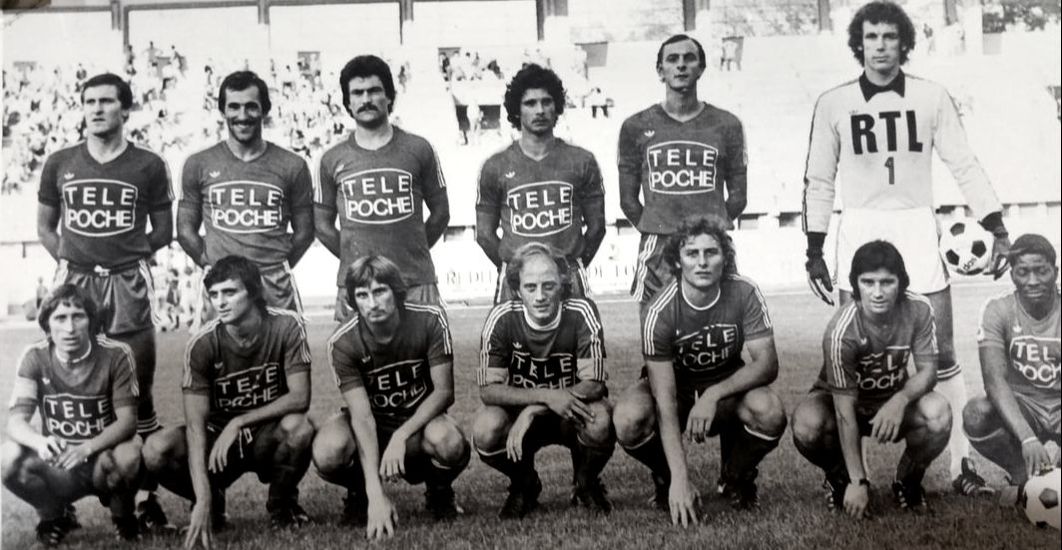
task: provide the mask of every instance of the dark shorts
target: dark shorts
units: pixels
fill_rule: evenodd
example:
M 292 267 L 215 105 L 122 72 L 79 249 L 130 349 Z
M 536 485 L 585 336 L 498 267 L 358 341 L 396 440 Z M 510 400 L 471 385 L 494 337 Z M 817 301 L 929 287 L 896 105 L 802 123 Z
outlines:
M 406 302 L 445 307 L 438 289 L 437 284 L 412 285 L 407 290 Z M 351 318 L 356 312 L 353 307 L 349 304 L 348 299 L 347 292 L 345 287 L 338 287 L 335 309 L 334 320 L 342 324 Z
M 667 265 L 664 256 L 664 249 L 668 236 L 644 233 L 641 237 L 636 267 L 631 289 L 631 294 L 639 304 L 647 304 L 660 290 L 674 279 L 671 267 Z
M 1062 444 L 1062 408 L 1062 397 L 1046 403 L 1017 392 L 1013 392 L 1014 397 L 1023 416 L 1029 424 L 1036 436 L 1043 441 L 1053 440 Z
M 63 488 L 72 495 L 79 495 L 75 498 L 86 495 L 100 495 L 101 491 L 97 489 L 93 481 L 93 476 L 100 454 L 96 453 L 89 458 L 87 462 L 80 464 L 69 470 L 60 468 L 52 462 L 44 462 L 48 470 L 49 477 L 64 479 Z M 40 460 L 39 456 L 35 450 L 20 444 L 20 458 L 16 465 L 30 458 Z
M 416 434 L 408 439 L 404 464 L 405 470 L 403 477 L 409 484 L 416 484 L 424 482 L 429 472 L 430 456 L 420 451 L 421 434 Z M 394 433 L 408 418 L 395 417 L 388 415 L 376 415 L 374 419 L 376 427 L 378 449 L 381 458 Z M 346 419 L 348 428 L 350 424 L 348 407 L 342 407 L 341 412 Z M 351 429 L 351 438 L 353 434 Z
M 588 276 L 581 260 L 568 260 L 569 270 L 569 276 L 571 283 L 571 298 L 592 298 L 592 294 L 590 289 Z M 505 274 L 507 267 L 507 263 L 503 262 L 499 270 L 497 283 L 494 298 L 494 304 L 496 304 L 515 299 L 519 299 L 519 294 L 509 287 Z
M 226 466 L 221 472 L 209 472 L 211 486 L 218 488 L 227 488 L 246 472 L 255 472 L 262 483 L 268 483 L 272 472 L 271 451 L 275 448 L 276 442 L 274 437 L 280 420 L 266 421 L 240 430 L 240 435 L 228 450 Z M 225 427 L 207 423 L 207 450 L 208 454 Z
M 146 262 L 142 260 L 108 270 L 101 267 L 75 265 L 65 260 L 61 260 L 55 275 L 54 285 L 71 284 L 85 291 L 96 303 L 99 311 L 106 311 L 109 318 L 103 326 L 104 331 L 109 337 L 153 328 L 155 324 L 153 306 L 155 293 L 153 286 L 153 280 Z
M 677 411 L 680 431 L 685 432 L 690 412 L 697 400 L 709 386 L 686 386 L 677 389 L 676 394 Z M 718 434 L 720 426 L 737 418 L 736 414 L 737 409 L 746 392 L 742 392 L 722 399 L 717 404 L 716 414 L 708 435 L 713 436 Z M 643 365 L 640 377 L 648 387 L 648 367 Z
M 268 306 L 297 312 L 300 316 L 304 314 L 301 298 L 296 285 L 292 271 L 286 261 L 282 263 L 269 266 L 258 265 L 261 274 L 263 286 L 263 295 Z M 206 284 L 200 284 L 201 290 L 195 308 L 193 330 L 216 317 L 216 312 L 209 300 Z
M 857 403 L 856 412 L 856 420 L 860 435 L 864 437 L 871 436 L 873 429 L 871 422 L 886 401 L 882 401 L 868 404 Z M 809 393 L 809 399 L 816 399 L 821 400 L 828 409 L 831 415 L 831 418 L 835 418 L 835 412 L 832 395 L 830 391 L 818 388 L 813 388 Z M 896 436 L 896 440 L 902 439 L 906 434 L 908 427 L 906 422 L 903 422 Z M 916 401 L 908 404 L 908 408 L 915 405 Z

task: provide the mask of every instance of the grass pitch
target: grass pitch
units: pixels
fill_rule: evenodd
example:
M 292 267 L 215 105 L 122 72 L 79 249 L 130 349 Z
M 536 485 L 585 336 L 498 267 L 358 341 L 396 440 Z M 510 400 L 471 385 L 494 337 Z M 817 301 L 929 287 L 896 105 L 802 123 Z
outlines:
M 423 509 L 422 488 L 399 483 L 384 486 L 399 507 L 400 521 L 396 537 L 378 545 L 387 548 L 585 548 L 589 547 L 694 548 L 1059 548 L 1061 538 L 1058 531 L 1035 529 L 1013 510 L 999 508 L 994 500 L 957 497 L 951 491 L 945 455 L 936 460 L 925 480 L 933 514 L 915 518 L 896 509 L 888 486 L 902 446 L 870 444 L 869 458 L 874 520 L 859 522 L 827 512 L 821 487 L 822 473 L 799 456 L 787 432 L 779 448 L 763 461 L 759 480 L 761 508 L 753 512 L 734 512 L 713 494 L 719 466 L 717 440 L 690 447 L 691 474 L 705 501 L 706 520 L 689 530 L 671 526 L 663 514 L 650 509 L 646 501 L 651 491 L 647 470 L 618 449 L 602 476 L 616 510 L 606 518 L 567 508 L 572 466 L 566 449 L 550 447 L 538 454 L 537 466 L 544 483 L 541 509 L 523 521 L 500 522 L 495 515 L 505 495 L 506 479 L 475 459 L 454 486 L 465 514 L 454 522 L 435 524 Z M 311 469 L 301 485 L 301 502 L 316 524 L 291 533 L 270 531 L 264 508 L 266 488 L 247 475 L 227 491 L 230 528 L 216 536 L 216 547 L 239 549 L 310 548 L 315 550 L 344 549 L 365 544 L 363 531 L 336 526 L 344 490 L 321 481 Z M 780 376 L 773 386 L 791 412 L 810 387 L 821 364 L 821 335 L 832 311 L 806 292 L 767 295 L 780 359 Z M 641 364 L 636 305 L 625 297 L 612 297 L 599 302 L 604 324 L 610 376 L 609 386 L 614 395 L 636 379 Z M 450 413 L 467 429 L 480 404 L 474 379 L 480 332 L 487 308 L 453 309 L 449 313 L 455 344 L 456 402 Z M 974 336 L 980 304 L 1007 286 L 1001 285 L 958 285 L 954 287 L 957 350 L 971 397 L 983 393 Z M 181 422 L 180 363 L 187 334 L 159 333 L 155 400 L 165 426 Z M 312 419 L 322 420 L 338 410 L 341 400 L 326 362 L 324 345 L 334 325 L 327 317 L 315 317 L 309 331 L 314 359 Z M 76 504 L 83 528 L 71 533 L 64 544 L 70 548 L 133 547 L 115 541 L 107 512 L 92 497 Z M 4 490 L 2 504 L 2 548 L 28 548 L 34 544 L 35 511 Z M 36 329 L 9 327 L 0 331 L 0 387 L 11 388 L 19 350 L 40 335 Z M 175 525 L 187 524 L 188 504 L 162 489 L 162 503 Z M 145 538 L 141 548 L 169 548 L 181 545 L 182 538 Z M 1002 471 L 979 458 L 980 469 L 993 485 L 1002 483 Z M 0 414 L 0 421 L 6 421 L 6 407 Z

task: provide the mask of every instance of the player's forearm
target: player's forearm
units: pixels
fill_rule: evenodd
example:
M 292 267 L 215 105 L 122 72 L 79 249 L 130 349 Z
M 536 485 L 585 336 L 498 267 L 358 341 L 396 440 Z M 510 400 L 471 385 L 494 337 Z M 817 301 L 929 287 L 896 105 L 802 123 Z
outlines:
M 169 245 L 173 239 L 174 230 L 172 213 L 167 205 L 167 210 L 157 211 L 150 214 L 151 230 L 147 235 L 147 239 L 152 253 L 160 249 Z
M 1036 435 L 1020 411 L 1019 406 L 1011 388 L 1005 378 L 1006 359 L 1002 350 L 981 348 L 979 351 L 981 358 L 984 386 L 987 398 L 1001 419 L 1006 429 L 1020 441 Z
M 862 461 L 861 438 L 856 420 L 855 401 L 854 397 L 835 395 L 833 399 L 839 440 L 847 472 L 850 480 L 864 479 L 866 476 Z
M 365 414 L 356 414 L 354 409 L 350 409 L 351 426 L 362 471 L 367 499 L 374 500 L 383 495 L 382 484 L 379 475 L 380 452 L 376 435 L 376 426 L 370 410 Z
M 412 416 L 403 423 L 398 429 L 407 437 L 420 431 L 433 419 L 443 414 L 454 403 L 453 391 L 435 388 L 417 408 Z
M 207 468 L 207 447 L 205 418 L 196 422 L 188 421 L 186 428 L 186 442 L 188 449 L 188 465 L 196 502 L 210 503 L 212 495 Z
M 23 446 L 33 449 L 37 449 L 44 445 L 46 438 L 38 429 L 33 428 L 29 422 L 32 414 L 28 415 L 19 414 L 12 412 L 8 419 L 5 431 L 8 439 Z
M 898 393 L 908 400 L 908 402 L 915 402 L 931 390 L 936 385 L 937 379 L 937 369 L 936 362 L 932 361 L 922 365 L 917 365 L 915 374 L 911 376 Z
M 311 212 L 305 222 L 301 221 L 298 223 L 293 219 L 293 226 L 292 245 L 287 257 L 289 267 L 295 267 L 313 243 L 314 237 L 314 229 Z
M 637 175 L 624 174 L 621 169 L 619 177 L 620 206 L 625 216 L 633 226 L 637 226 L 643 213 L 643 206 L 639 198 L 640 187 Z
M 494 383 L 481 387 L 481 398 L 484 404 L 498 406 L 523 406 L 540 404 L 545 406 L 552 391 L 566 391 L 541 388 L 521 388 L 499 383 Z
M 727 195 L 725 203 L 725 208 L 729 218 L 735 224 L 747 206 L 747 173 L 743 171 L 732 175 L 727 180 Z
M 179 244 L 186 254 L 190 258 L 200 267 L 205 267 L 209 265 L 209 261 L 206 257 L 205 252 L 205 243 L 198 233 L 196 229 L 190 230 L 179 225 L 177 239 Z
M 59 237 L 58 232 L 54 229 L 38 228 L 38 236 L 42 245 L 53 259 L 57 261 L 59 260 Z
M 304 413 L 309 409 L 310 396 L 309 391 L 297 391 L 293 389 L 279 398 L 267 404 L 249 411 L 234 418 L 230 422 L 236 423 L 237 427 L 242 428 L 258 424 L 265 421 L 281 418 L 291 413 Z
M 60 212 L 59 207 L 53 207 L 39 202 L 37 216 L 37 234 L 42 244 L 51 256 L 57 261 L 59 260 L 59 239 L 58 228 Z
M 659 433 L 665 456 L 671 475 L 672 483 L 678 482 L 683 483 L 688 482 L 688 466 L 684 449 L 681 438 L 681 428 L 679 424 L 676 398 L 673 391 L 669 401 L 666 396 L 659 395 L 654 389 L 654 399 L 657 411 Z
M 430 247 L 434 246 L 442 237 L 448 225 L 450 218 L 448 208 L 441 210 L 432 210 L 427 220 L 425 220 L 425 232 L 428 245 Z
M 84 443 L 89 446 L 92 454 L 98 453 L 105 450 L 112 448 L 123 442 L 128 440 L 134 436 L 136 432 L 136 408 L 132 406 L 116 409 L 117 420 L 102 430 L 101 433 Z
M 335 226 L 335 212 L 324 213 L 320 212 L 315 212 L 314 216 L 315 226 L 315 237 L 338 259 L 341 255 L 341 244 L 339 231 Z
M 476 232 L 476 242 L 494 265 L 500 268 L 502 261 L 499 251 L 500 247 L 500 239 L 495 230 L 489 230 L 489 228 L 477 225 Z
M 712 395 L 716 401 L 736 394 L 743 393 L 754 388 L 766 386 L 774 381 L 777 377 L 778 368 L 776 360 L 770 363 L 762 359 L 758 362 L 751 362 L 740 368 L 729 377 L 712 386 L 705 390 L 705 395 Z
M 584 243 L 584 248 L 581 255 L 581 259 L 585 267 L 588 267 L 596 255 L 602 243 L 606 233 L 605 221 L 604 216 L 602 211 L 600 216 L 586 217 L 583 237 Z
M 834 206 L 835 194 L 833 179 L 827 180 L 823 178 L 814 178 L 809 174 L 805 179 L 803 218 L 803 228 L 806 233 L 816 232 L 825 235 L 828 229 Z

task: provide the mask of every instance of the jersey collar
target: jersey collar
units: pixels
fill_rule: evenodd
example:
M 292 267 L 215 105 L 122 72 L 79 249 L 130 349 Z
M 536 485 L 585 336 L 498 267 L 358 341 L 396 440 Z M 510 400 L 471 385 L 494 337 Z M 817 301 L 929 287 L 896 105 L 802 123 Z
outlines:
M 861 74 L 858 81 L 860 89 L 865 100 L 869 102 L 875 94 L 893 91 L 901 97 L 905 95 L 905 76 L 902 69 L 891 82 L 884 86 L 879 86 L 869 81 L 865 73 Z

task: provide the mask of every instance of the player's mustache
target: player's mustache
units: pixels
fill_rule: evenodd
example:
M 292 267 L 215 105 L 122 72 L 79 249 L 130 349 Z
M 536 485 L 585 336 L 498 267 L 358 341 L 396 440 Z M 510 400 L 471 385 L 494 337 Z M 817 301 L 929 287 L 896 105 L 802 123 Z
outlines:
M 371 105 L 366 105 L 359 108 L 357 112 L 374 111 L 378 111 L 378 110 L 375 106 Z

